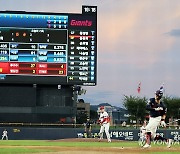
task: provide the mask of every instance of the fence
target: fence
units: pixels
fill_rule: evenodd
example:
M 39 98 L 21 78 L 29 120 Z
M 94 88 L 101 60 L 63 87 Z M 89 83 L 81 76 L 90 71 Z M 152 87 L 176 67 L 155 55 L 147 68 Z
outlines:
M 84 128 L 73 128 L 78 126 L 76 125 L 67 125 L 65 129 L 64 127 L 63 129 L 64 125 L 52 125 L 54 124 L 40 125 L 41 124 L 35 125 L 36 124 L 28 125 L 22 124 L 22 126 L 18 125 L 8 125 L 7 124 L 2 126 L 1 122 L 0 132 L 3 132 L 4 129 L 7 129 L 8 133 L 8 136 L 10 140 L 55 140 L 69 138 L 84 138 L 88 135 L 84 132 Z M 115 127 L 117 128 L 110 128 L 110 134 L 112 139 L 123 140 L 134 141 L 138 141 L 139 137 L 139 129 L 131 128 L 120 128 Z M 156 132 L 163 136 L 167 138 L 171 138 L 175 140 L 180 141 L 180 130 L 178 129 L 160 129 Z M 93 126 L 92 133 L 92 138 L 98 138 L 99 128 L 94 128 Z

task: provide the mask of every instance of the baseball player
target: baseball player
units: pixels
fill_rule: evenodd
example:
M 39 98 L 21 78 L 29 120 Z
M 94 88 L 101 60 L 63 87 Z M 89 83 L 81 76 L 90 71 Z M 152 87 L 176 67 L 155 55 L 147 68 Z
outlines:
M 101 125 L 99 134 L 100 138 L 100 140 L 103 139 L 103 132 L 105 131 L 108 141 L 109 142 L 111 142 L 110 134 L 109 133 L 110 119 L 110 118 L 107 112 L 105 111 L 104 106 L 101 106 L 100 109 L 100 114 L 99 121 L 100 125 Z
M 166 127 L 166 125 L 165 121 L 167 109 L 163 102 L 162 103 L 161 99 L 163 95 L 163 92 L 161 90 L 157 90 L 155 93 L 155 97 L 150 99 L 146 107 L 146 111 L 147 109 L 150 113 L 150 117 L 149 122 L 146 127 L 146 143 L 143 147 L 143 148 L 147 148 L 151 147 L 151 140 L 165 140 L 167 143 L 167 147 L 171 148 L 172 139 L 168 139 L 164 138 L 159 135 L 156 135 L 156 131 L 158 126 L 161 125 L 162 127 Z
M 144 121 L 142 126 L 140 128 L 140 137 L 139 142 L 141 143 L 141 147 L 143 144 L 145 140 L 146 142 L 146 121 Z
M 8 140 L 8 136 L 7 135 L 8 133 L 6 129 L 4 129 L 2 136 L 2 140 L 3 140 L 5 136 L 6 140 Z
M 84 124 L 85 128 L 85 133 L 86 131 L 87 138 L 91 138 L 91 132 L 92 128 L 91 123 L 89 118 L 87 118 L 87 122 Z

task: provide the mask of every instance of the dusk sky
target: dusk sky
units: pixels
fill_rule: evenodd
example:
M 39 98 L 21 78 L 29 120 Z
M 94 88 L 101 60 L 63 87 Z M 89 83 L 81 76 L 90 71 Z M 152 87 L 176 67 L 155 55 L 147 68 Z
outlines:
M 0 10 L 14 10 L 38 12 L 76 13 L 81 13 L 81 9 L 82 5 L 94 5 L 98 7 L 98 50 L 97 48 L 98 55 L 97 86 L 87 87 L 82 87 L 87 90 L 86 95 L 79 97 L 92 104 L 107 103 L 122 107 L 122 100 L 124 95 L 143 96 L 148 98 L 154 96 L 154 92 L 160 88 L 160 87 L 164 82 L 165 95 L 180 97 L 180 14 L 180 0 L 0 0 Z M 137 93 L 138 82 L 141 82 L 141 94 Z

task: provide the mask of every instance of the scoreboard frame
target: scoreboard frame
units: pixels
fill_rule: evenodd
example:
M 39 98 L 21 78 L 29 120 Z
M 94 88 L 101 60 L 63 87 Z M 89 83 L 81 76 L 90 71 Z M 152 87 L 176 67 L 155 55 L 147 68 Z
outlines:
M 50 84 L 73 85 L 80 85 L 95 86 L 97 81 L 97 6 L 86 6 L 82 5 L 82 14 L 68 13 L 30 12 L 18 11 L 0 11 L 0 83 L 11 84 Z

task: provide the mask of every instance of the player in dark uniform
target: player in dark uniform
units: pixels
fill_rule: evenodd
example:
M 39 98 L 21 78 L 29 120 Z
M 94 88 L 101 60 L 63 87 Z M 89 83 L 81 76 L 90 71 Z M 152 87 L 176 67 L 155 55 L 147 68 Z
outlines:
M 91 138 L 91 132 L 92 128 L 91 123 L 89 118 L 87 118 L 87 120 L 85 124 L 84 123 L 85 128 L 85 132 L 87 136 L 87 138 Z
M 148 125 L 146 127 L 146 144 L 142 147 L 146 148 L 150 147 L 151 141 L 152 140 L 165 140 L 167 143 L 167 145 L 170 149 L 172 140 L 170 139 L 163 138 L 162 136 L 158 135 L 156 135 L 156 131 L 158 126 L 161 125 L 162 127 L 166 127 L 166 125 L 165 121 L 167 109 L 165 105 L 161 100 L 162 96 L 163 96 L 163 92 L 161 90 L 157 90 L 155 93 L 155 98 L 151 98 L 148 103 L 146 107 L 146 111 L 147 109 L 150 113 L 150 117 Z

